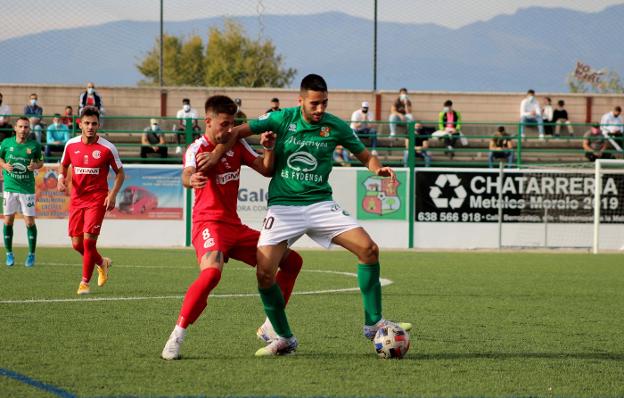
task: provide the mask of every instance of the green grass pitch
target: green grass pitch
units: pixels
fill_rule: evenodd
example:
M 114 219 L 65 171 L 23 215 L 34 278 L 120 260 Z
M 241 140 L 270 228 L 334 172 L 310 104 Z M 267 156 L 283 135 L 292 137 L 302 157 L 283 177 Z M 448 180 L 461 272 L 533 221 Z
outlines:
M 81 274 L 80 257 L 68 248 L 40 248 L 34 269 L 24 268 L 24 249 L 18 249 L 14 268 L 0 268 L 0 397 L 173 397 L 226 396 L 249 397 L 399 397 L 403 396 L 442 397 L 601 397 L 624 396 L 624 261 L 622 255 L 598 255 L 563 253 L 435 253 L 392 251 L 382 252 L 382 277 L 394 282 L 383 288 L 384 313 L 387 318 L 413 322 L 412 347 L 403 361 L 377 359 L 372 344 L 361 335 L 363 319 L 360 296 L 357 288 L 355 258 L 343 251 L 303 251 L 304 267 L 295 289 L 295 294 L 287 308 L 291 325 L 301 344 L 295 356 L 256 359 L 253 354 L 261 345 L 254 332 L 264 318 L 256 291 L 254 270 L 238 262 L 230 262 L 203 315 L 187 334 L 180 361 L 166 362 L 158 357 L 177 317 L 183 294 L 198 272 L 192 250 L 101 249 L 115 261 L 108 286 L 98 288 L 94 277 L 91 296 L 79 297 L 75 294 Z

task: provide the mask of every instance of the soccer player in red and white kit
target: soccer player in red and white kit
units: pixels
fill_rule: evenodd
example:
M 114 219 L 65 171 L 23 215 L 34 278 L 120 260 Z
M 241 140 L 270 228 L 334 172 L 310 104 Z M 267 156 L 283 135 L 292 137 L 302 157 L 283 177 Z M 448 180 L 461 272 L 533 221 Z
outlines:
M 117 195 L 123 183 L 125 176 L 118 152 L 114 145 L 107 140 L 97 135 L 100 115 L 96 107 L 85 107 L 81 113 L 80 120 L 81 135 L 71 139 L 66 143 L 61 161 L 57 189 L 62 192 L 66 190 L 65 177 L 71 164 L 72 172 L 69 220 L 69 235 L 71 239 L 73 248 L 83 256 L 82 278 L 77 293 L 78 295 L 90 293 L 89 283 L 96 264 L 98 271 L 98 286 L 102 286 L 108 281 L 108 271 L 113 262 L 108 258 L 102 257 L 97 250 L 96 245 L 106 211 L 114 209 Z M 113 187 L 109 190 L 107 179 L 111 167 L 116 174 Z
M 200 274 L 187 290 L 177 322 L 161 354 L 162 359 L 171 360 L 180 359 L 180 347 L 185 336 L 187 327 L 195 321 L 206 307 L 208 295 L 218 284 L 225 263 L 230 257 L 256 267 L 256 249 L 260 233 L 242 223 L 237 213 L 237 203 L 241 165 L 247 165 L 266 177 L 273 173 L 273 149 L 275 136 L 271 133 L 264 133 L 261 137 L 261 143 L 264 149 L 263 156 L 259 156 L 244 140 L 240 140 L 211 167 L 207 166 L 215 146 L 232 138 L 231 129 L 234 125 L 234 117 L 237 111 L 237 105 L 227 96 L 218 95 L 208 98 L 205 104 L 205 134 L 189 146 L 184 157 L 184 166 L 182 174 L 182 182 L 185 187 L 194 188 L 195 196 L 192 218 L 192 242 L 195 249 L 200 270 Z M 283 294 L 285 303 L 287 303 L 302 265 L 302 258 L 294 251 L 288 250 L 280 261 L 277 282 Z M 258 337 L 268 343 L 277 336 L 266 336 L 264 327 L 271 324 L 266 320 L 264 325 L 259 328 L 257 333 Z

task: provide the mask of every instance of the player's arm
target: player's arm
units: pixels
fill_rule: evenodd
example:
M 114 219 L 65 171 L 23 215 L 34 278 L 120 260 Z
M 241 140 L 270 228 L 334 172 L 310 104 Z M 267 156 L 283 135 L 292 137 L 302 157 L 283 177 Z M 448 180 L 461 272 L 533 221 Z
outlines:
M 109 211 L 115 208 L 117 194 L 118 194 L 125 179 L 125 173 L 123 168 L 119 168 L 116 173 L 114 182 L 113 187 L 109 192 L 105 200 L 104 205 L 107 211 Z
M 68 171 L 68 166 L 61 163 L 59 167 L 57 185 L 57 190 L 61 192 L 65 191 L 67 187 L 65 183 L 65 179 Z
M 379 176 L 390 177 L 392 181 L 396 181 L 396 176 L 394 171 L 391 167 L 387 167 L 383 166 L 377 157 L 373 155 L 366 149 L 355 155 L 358 160 L 374 174 Z
M 184 168 L 182 172 L 181 178 L 183 186 L 187 188 L 202 188 L 206 185 L 208 178 L 204 175 L 196 170 L 196 168 L 190 166 Z
M 252 168 L 262 175 L 266 177 L 270 177 L 273 175 L 274 167 L 274 162 L 275 158 L 274 154 L 275 142 L 275 134 L 269 131 L 262 134 L 260 139 L 260 143 L 263 148 L 263 155 L 255 158 L 253 162 L 250 166 Z

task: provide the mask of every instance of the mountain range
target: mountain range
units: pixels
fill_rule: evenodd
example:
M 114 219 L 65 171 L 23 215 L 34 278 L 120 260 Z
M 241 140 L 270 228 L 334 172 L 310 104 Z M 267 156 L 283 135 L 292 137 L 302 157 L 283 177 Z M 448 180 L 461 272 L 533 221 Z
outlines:
M 528 87 L 541 91 L 567 92 L 566 75 L 574 69 L 577 59 L 598 69 L 605 67 L 620 73 L 624 72 L 624 52 L 620 50 L 620 38 L 624 36 L 624 5 L 615 5 L 593 14 L 561 8 L 532 7 L 453 29 L 434 24 L 378 22 L 377 90 L 395 90 L 404 86 L 412 90 L 457 91 L 525 91 Z M 155 44 L 159 31 L 159 22 L 117 21 L 100 25 L 47 31 L 0 41 L 0 53 L 4 55 L 0 68 L 0 83 L 27 83 L 82 84 L 90 80 L 99 85 L 134 86 L 143 78 L 135 66 Z M 250 38 L 271 39 L 284 59 L 285 66 L 296 68 L 298 73 L 293 86 L 307 73 L 318 73 L 325 76 L 331 88 L 369 90 L 373 88 L 373 21 L 336 12 L 308 15 L 278 15 L 231 17 L 242 25 Z M 177 22 L 165 22 L 165 33 L 177 35 L 199 34 L 205 39 L 209 27 L 223 27 L 223 18 L 206 18 Z

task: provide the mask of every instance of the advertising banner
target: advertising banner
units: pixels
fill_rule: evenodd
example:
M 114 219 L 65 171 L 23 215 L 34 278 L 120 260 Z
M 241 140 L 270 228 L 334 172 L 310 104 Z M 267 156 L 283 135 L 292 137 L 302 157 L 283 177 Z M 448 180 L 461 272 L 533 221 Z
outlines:
M 394 183 L 387 178 L 374 175 L 367 170 L 357 170 L 357 218 L 361 220 L 406 220 L 406 213 L 407 201 L 406 192 L 406 185 L 407 173 L 404 171 L 396 171 L 397 179 Z
M 505 170 L 501 184 L 499 184 L 499 170 L 429 170 L 419 169 L 416 175 L 416 186 L 415 215 L 416 221 L 427 222 L 499 222 L 499 207 L 502 207 L 502 222 L 541 223 L 545 221 L 556 223 L 593 223 L 594 193 L 594 175 L 590 172 L 535 170 Z M 624 186 L 624 175 L 604 175 L 601 202 L 601 223 L 624 223 L 624 204 L 621 199 Z

